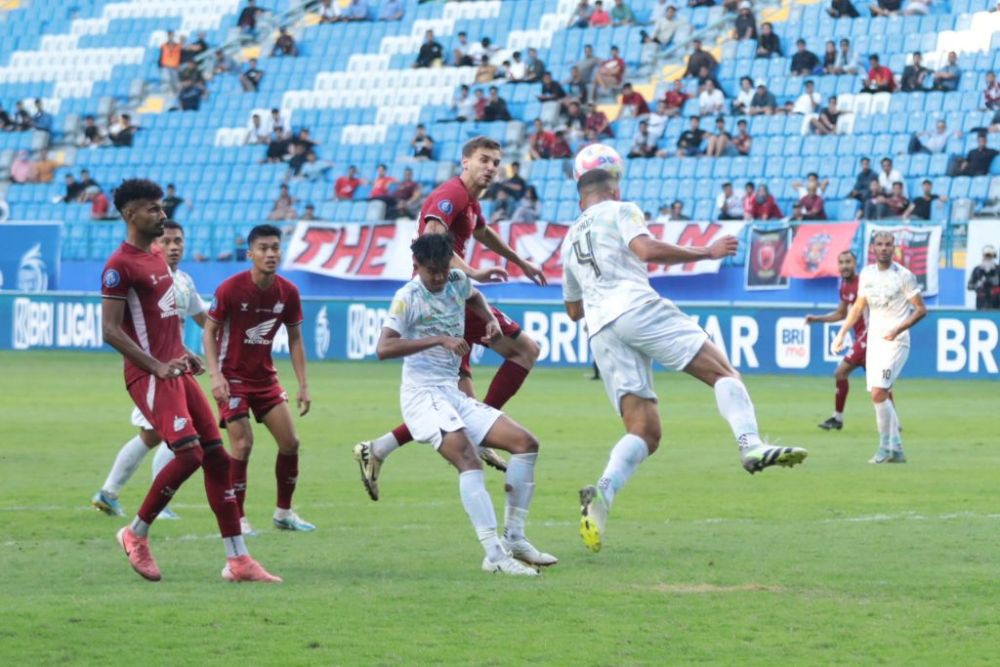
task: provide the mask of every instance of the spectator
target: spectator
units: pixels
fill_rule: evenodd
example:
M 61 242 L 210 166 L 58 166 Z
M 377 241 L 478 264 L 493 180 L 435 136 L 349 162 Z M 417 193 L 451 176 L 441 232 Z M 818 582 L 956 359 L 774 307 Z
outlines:
M 9 168 L 11 182 L 19 184 L 33 183 L 37 181 L 37 170 L 35 164 L 30 158 L 29 151 L 23 149 L 18 151 Z
M 529 153 L 532 159 L 538 160 L 550 158 L 553 144 L 555 138 L 552 132 L 545 130 L 541 119 L 534 120 L 534 132 L 529 138 Z
M 15 103 L 15 112 L 12 120 L 13 122 L 12 131 L 27 131 L 32 129 L 33 125 L 32 117 L 31 116 L 24 107 L 23 102 L 19 101 Z
M 722 186 L 722 192 L 717 196 L 716 203 L 716 212 L 718 220 L 742 220 L 744 217 L 743 197 L 737 193 L 735 193 L 731 182 L 725 182 Z
M 45 111 L 43 107 L 43 102 L 40 98 L 36 98 L 34 102 L 36 111 L 32 118 L 32 122 L 34 129 L 51 134 L 54 120 L 51 114 Z
M 474 83 L 488 83 L 492 81 L 496 78 L 497 72 L 496 66 L 492 65 L 488 55 L 485 54 L 480 57 L 480 63 L 477 69 L 476 68 Z
M 341 21 L 343 12 L 340 6 L 339 2 L 333 2 L 333 0 L 321 0 L 321 4 L 318 10 L 320 24 L 326 24 L 335 23 Z
M 748 133 L 748 128 L 746 120 L 740 119 L 737 123 L 737 133 L 732 139 L 732 147 L 735 148 L 737 156 L 749 156 L 752 145 L 752 138 Z
M 930 180 L 926 179 L 922 181 L 922 194 L 911 201 L 910 205 L 902 215 L 903 219 L 915 218 L 923 220 L 931 220 L 932 206 L 934 201 L 947 202 L 949 197 L 935 194 L 931 191 L 933 186 Z
M 4 108 L 2 103 L 0 103 L 0 131 L 12 131 L 14 123 L 13 119 L 10 115 Z
M 825 50 L 822 59 L 822 69 L 824 74 L 836 74 L 838 53 L 835 42 L 832 40 L 828 40 L 825 44 Z
M 703 89 L 698 98 L 699 110 L 699 115 L 703 116 L 712 115 L 718 115 L 724 113 L 726 108 L 724 95 L 720 89 L 716 88 L 714 81 L 711 79 L 707 79 Z
M 456 113 L 455 120 L 460 122 L 473 120 L 476 118 L 475 109 L 475 100 L 471 93 L 468 85 L 462 84 L 459 92 L 453 100 L 451 107 Z
M 624 3 L 624 0 L 614 0 L 614 6 L 611 12 L 611 18 L 614 26 L 627 26 L 636 23 L 636 19 L 630 7 Z
M 271 52 L 271 57 L 280 56 L 284 56 L 297 57 L 299 53 L 297 47 L 295 40 L 284 26 L 279 29 L 279 35 L 276 39 Z
M 189 44 L 182 43 L 181 64 L 188 62 L 197 62 L 200 56 L 208 51 L 211 48 L 206 40 L 206 33 L 203 31 L 199 31 L 196 36 L 198 38 Z
M 906 197 L 904 193 L 904 184 L 899 181 L 895 181 L 892 185 L 888 196 L 885 197 L 884 204 L 883 217 L 900 218 L 910 206 L 910 202 Z
M 576 142 L 583 138 L 586 127 L 587 115 L 579 103 L 573 100 L 569 105 L 564 116 L 565 127 L 568 133 L 570 140 Z
M 178 73 L 181 59 L 182 49 L 181 45 L 175 40 L 175 34 L 172 30 L 167 32 L 167 41 L 161 44 L 158 65 L 161 71 L 161 83 L 169 87 L 171 92 L 175 93 L 179 90 Z
M 112 145 L 118 147 L 131 147 L 133 144 L 134 136 L 138 129 L 137 127 L 131 124 L 131 115 L 122 113 L 118 119 L 109 126 L 108 134 Z
M 85 197 L 91 204 L 91 219 L 96 220 L 104 220 L 115 219 L 117 216 L 111 211 L 110 202 L 107 196 L 99 186 L 92 186 L 87 189 Z
M 757 220 L 764 220 L 781 219 L 783 215 L 774 198 L 770 193 L 768 187 L 761 183 L 754 194 L 751 205 L 750 218 Z
M 474 92 L 474 98 L 475 102 L 474 106 L 475 112 L 475 119 L 478 121 L 482 121 L 485 116 L 485 112 L 488 102 L 482 89 L 476 89 Z
M 769 58 L 773 55 L 783 56 L 783 54 L 779 37 L 773 32 L 773 24 L 769 22 L 764 22 L 761 26 L 761 31 L 757 38 L 757 46 L 755 54 L 755 58 Z
M 711 157 L 735 156 L 737 150 L 732 145 L 732 137 L 725 127 L 725 121 L 724 117 L 720 116 L 715 120 L 715 134 L 708 134 L 707 147 L 704 155 Z
M 881 161 L 882 170 L 878 175 L 879 184 L 883 194 L 887 196 L 891 194 L 893 184 L 897 182 L 903 182 L 904 179 L 899 170 L 894 168 L 892 159 L 888 157 L 884 157 Z M 905 196 L 906 193 L 904 185 L 903 195 Z
M 837 133 L 837 122 L 842 113 L 838 109 L 838 102 L 836 96 L 831 96 L 828 101 L 827 107 L 823 109 L 817 117 L 810 120 L 810 125 L 814 133 L 818 135 L 829 135 Z
M 175 185 L 171 183 L 167 185 L 166 194 L 162 200 L 161 204 L 167 218 L 171 219 L 175 219 L 175 213 L 178 207 L 186 201 L 177 195 Z
M 311 203 L 307 203 L 304 208 L 304 212 L 299 219 L 303 221 L 324 221 L 322 218 L 317 216 L 315 212 L 315 206 Z
M 671 205 L 670 212 L 667 217 L 667 221 L 688 221 L 691 219 L 683 213 L 683 203 L 679 200 L 674 200 Z
M 930 70 L 922 66 L 922 54 L 916 50 L 912 55 L 912 60 L 911 64 L 904 67 L 900 82 L 900 88 L 902 92 L 908 92 L 923 91 L 926 89 L 925 82 Z
M 246 92 L 257 92 L 259 89 L 259 84 L 265 74 L 258 68 L 256 58 L 249 59 L 247 69 L 240 75 L 239 79 L 242 89 Z
M 997 251 L 993 245 L 985 245 L 982 250 L 982 262 L 974 268 L 967 285 L 967 289 L 976 293 L 976 310 L 990 310 L 1000 308 L 1000 272 L 997 265 Z
M 672 117 L 679 115 L 682 111 L 684 106 L 690 97 L 683 89 L 683 81 L 677 78 L 673 83 L 672 88 L 667 91 L 664 96 L 663 101 L 666 107 L 666 114 Z
M 734 24 L 733 39 L 738 40 L 746 40 L 757 39 L 757 33 L 756 20 L 752 12 L 752 6 L 750 0 L 741 0 L 738 5 L 738 13 L 735 19 Z
M 662 17 L 666 14 L 670 7 L 674 7 L 674 0 L 657 0 L 656 4 L 653 5 L 650 11 L 649 22 L 654 23 L 654 24 Z
M 339 200 L 352 200 L 355 192 L 364 183 L 361 179 L 357 177 L 357 166 L 351 165 L 344 176 L 339 177 L 335 182 L 334 193 L 335 198 Z
M 402 180 L 397 183 L 392 195 L 394 199 L 393 205 L 387 211 L 387 217 L 392 218 L 398 217 L 417 218 L 423 202 L 422 188 L 413 178 L 412 168 L 405 168 Z
M 386 204 L 387 209 L 394 203 L 394 199 L 391 193 L 392 187 L 397 181 L 391 176 L 387 175 L 387 168 L 385 164 L 378 164 L 376 168 L 376 175 L 372 183 L 369 199 L 382 201 Z
M 237 26 L 244 32 L 256 38 L 257 19 L 259 15 L 265 13 L 265 9 L 256 7 L 255 0 L 247 0 L 247 5 L 240 13 L 237 19 Z
M 325 178 L 326 173 L 333 167 L 332 163 L 328 161 L 319 159 L 315 151 L 310 148 L 305 148 L 299 145 L 298 149 L 300 153 L 304 153 L 304 161 L 299 168 L 298 177 L 304 180 L 311 181 L 318 181 Z
M 619 118 L 628 117 L 634 117 L 639 118 L 649 114 L 649 108 L 645 99 L 640 93 L 635 91 L 631 83 L 625 83 L 622 88 L 621 107 Z
M 496 54 L 497 48 L 493 46 L 490 37 L 483 37 L 479 43 L 472 44 L 470 47 L 469 53 L 474 62 L 479 62 L 484 54 L 485 55 L 491 58 Z
M 860 160 L 860 170 L 856 177 L 855 182 L 847 198 L 854 198 L 863 204 L 869 190 L 870 183 L 878 180 L 878 175 L 870 167 L 870 159 L 864 156 Z
M 535 222 L 539 220 L 541 212 L 541 206 L 537 194 L 534 187 L 528 187 L 523 198 L 520 201 L 511 218 L 511 222 Z
M 893 74 L 889 68 L 880 65 L 879 55 L 871 55 L 869 58 L 869 70 L 862 92 L 869 93 L 888 92 L 893 93 L 896 89 L 896 85 Z
M 525 81 L 525 77 L 527 72 L 527 65 L 522 59 L 520 51 L 513 51 L 511 58 L 512 60 L 506 68 L 506 77 L 508 82 L 513 83 L 517 83 Z
M 432 30 L 427 30 L 425 33 L 424 43 L 420 47 L 417 58 L 413 66 L 415 68 L 428 68 L 437 63 L 443 60 L 443 48 L 440 43 L 436 41 Z
M 684 35 L 689 32 L 690 26 L 685 20 L 677 18 L 677 12 L 676 8 L 672 3 L 666 6 L 665 12 L 661 17 L 656 20 L 652 39 L 662 48 L 671 45 L 679 34 Z M 671 2 L 674 0 L 667 0 Z
M 851 48 L 850 41 L 844 37 L 840 42 L 834 66 L 828 70 L 828 73 L 839 75 L 848 74 L 853 75 L 857 73 L 857 64 L 855 55 Z
M 183 65 L 179 76 L 181 89 L 178 94 L 179 107 L 183 111 L 197 111 L 203 98 L 207 92 L 206 86 L 200 70 L 194 62 L 190 61 Z
M 860 15 L 850 0 L 832 0 L 831 5 L 826 11 L 832 18 L 859 18 Z
M 702 49 L 702 42 L 699 38 L 692 41 L 693 49 L 691 54 L 688 59 L 688 63 L 684 75 L 685 78 L 699 76 L 702 68 L 705 67 L 711 75 L 718 69 L 718 63 L 713 55 Z
M 816 71 L 820 66 L 820 62 L 817 56 L 806 48 L 806 42 L 801 38 L 796 41 L 796 53 L 792 56 L 791 61 L 790 74 L 798 76 L 808 76 Z
M 564 108 L 568 108 L 569 104 L 574 101 L 582 105 L 586 104 L 588 97 L 588 82 L 583 79 L 581 75 L 578 67 L 574 65 L 570 69 L 570 73 L 568 78 L 565 83 L 564 89 L 566 92 L 566 96 L 562 103 Z
M 81 191 L 99 185 L 90 175 L 89 170 L 85 169 L 81 169 L 81 177 L 79 182 L 81 189 Z M 87 201 L 81 193 L 80 202 Z
M 494 195 L 500 190 L 504 190 L 512 200 L 519 201 L 527 190 L 528 186 L 527 182 L 520 175 L 520 162 L 514 161 L 509 165 L 510 176 L 501 182 L 497 182 L 492 188 Z
M 65 182 L 65 194 L 61 199 L 62 203 L 77 203 L 84 189 L 80 183 L 76 181 L 76 180 L 72 173 L 67 173 L 64 178 Z
M 613 138 L 614 133 L 611 127 L 610 122 L 604 112 L 597 109 L 596 105 L 591 104 L 589 114 L 586 123 L 585 131 L 593 131 L 596 138 L 606 137 Z
M 816 114 L 821 108 L 822 97 L 815 89 L 815 82 L 811 79 L 804 82 L 804 91 L 788 109 L 790 113 L 805 115 Z
M 567 140 L 565 132 L 562 128 L 554 131 L 554 138 L 552 146 L 551 155 L 551 159 L 563 159 L 572 157 L 573 152 Z
M 567 97 L 566 93 L 561 84 L 553 79 L 551 72 L 545 72 L 542 77 L 542 82 L 541 91 L 537 98 L 540 102 L 557 104 L 563 110 L 563 102 Z
M 545 63 L 538 57 L 537 50 L 532 47 L 527 50 L 526 71 L 524 77 L 524 81 L 529 82 L 540 82 L 546 72 Z
M 740 78 L 740 89 L 732 103 L 732 113 L 739 115 L 746 114 L 752 102 L 755 93 L 752 78 L 745 76 Z
M 266 144 L 269 140 L 269 134 L 261 119 L 260 114 L 253 114 L 247 127 L 247 131 L 244 140 L 244 145 L 249 145 Z
M 665 100 L 660 100 L 657 104 L 655 111 L 649 115 L 647 119 L 650 134 L 657 142 L 663 137 L 670 117 Z
M 221 49 L 216 49 L 214 53 L 214 58 L 211 73 L 212 78 L 227 74 L 235 73 L 237 69 L 235 61 L 231 58 Z
M 427 132 L 424 124 L 417 124 L 415 133 L 410 143 L 411 149 L 411 157 L 419 161 L 433 159 L 434 140 Z
M 603 9 L 603 0 L 596 0 L 593 10 L 590 15 L 589 26 L 593 28 L 601 28 L 610 26 L 612 22 L 610 14 Z
M 987 134 L 984 132 L 980 132 L 977 137 L 977 147 L 969 152 L 965 159 L 958 159 L 954 170 L 954 175 L 971 176 L 984 176 L 989 174 L 993 159 L 997 156 L 998 151 L 987 146 Z
M 595 56 L 591 45 L 584 45 L 584 54 L 580 61 L 577 62 L 575 66 L 579 73 L 580 80 L 589 86 L 594 81 L 596 69 L 601 65 L 601 60 Z M 586 101 L 581 100 L 582 104 Z
M 366 21 L 370 19 L 370 13 L 369 8 L 365 0 L 351 0 L 350 4 L 345 8 L 343 16 L 345 21 L 355 22 Z M 387 10 L 383 6 L 383 11 L 387 11 L 393 13 L 400 10 L 396 7 L 391 7 Z
M 298 199 L 291 196 L 287 185 L 283 183 L 280 187 L 280 193 L 267 216 L 267 220 L 294 220 L 298 218 L 298 214 L 294 206 Z
M 580 0 L 571 17 L 568 27 L 585 28 L 589 27 L 591 17 L 593 10 L 590 6 L 588 0 Z
M 507 191 L 501 188 L 497 191 L 492 208 L 492 212 L 490 218 L 490 223 L 497 223 L 509 220 L 513 214 L 517 206 L 517 202 L 511 198 Z
M 950 51 L 947 57 L 947 64 L 934 73 L 933 78 L 933 89 L 938 91 L 949 92 L 957 91 L 961 76 L 961 70 L 958 64 L 956 52 Z
M 990 71 L 985 74 L 985 85 L 983 95 L 983 103 L 986 110 L 1000 111 L 1000 85 L 994 72 Z
M 97 125 L 93 115 L 88 115 L 84 117 L 84 125 L 79 139 L 77 143 L 81 147 L 88 147 L 95 148 L 103 144 L 105 140 L 103 135 L 100 129 Z
M 700 119 L 697 115 L 690 118 L 690 127 L 681 134 L 677 142 L 677 157 L 681 158 L 686 157 L 693 157 L 701 154 L 701 145 L 704 140 L 706 132 L 700 128 Z
M 399 21 L 405 16 L 405 7 L 401 0 L 386 0 L 379 9 L 378 20 L 383 21 Z M 368 14 L 366 10 L 366 16 Z
M 610 58 L 601 63 L 595 74 L 595 87 L 598 93 L 602 90 L 606 91 L 610 93 L 618 89 L 621 85 L 626 69 L 626 62 L 620 57 L 618 48 L 612 45 Z
M 745 185 L 743 200 L 743 207 L 744 219 L 748 220 L 752 219 L 753 208 L 755 204 L 756 192 L 756 185 L 752 182 L 747 182 Z
M 911 136 L 908 148 L 908 153 L 913 154 L 922 153 L 931 154 L 944 153 L 951 135 L 948 130 L 946 123 L 944 119 L 937 119 L 934 132 L 923 132 L 915 133 Z M 953 136 L 960 137 L 961 132 L 955 132 Z
M 489 89 L 489 94 L 483 115 L 483 120 L 487 122 L 500 121 L 508 121 L 512 120 L 505 100 L 499 97 L 497 86 L 491 86 Z
M 869 184 L 869 188 L 863 200 L 863 206 L 860 212 L 863 218 L 867 220 L 876 220 L 881 219 L 884 213 L 884 208 L 885 196 L 876 179 Z
M 819 182 L 818 177 L 815 173 L 810 173 L 804 188 L 798 183 L 792 184 L 800 196 L 798 203 L 801 210 L 801 220 L 828 220 L 825 210 L 823 194 L 828 186 L 828 181 Z
M 869 6 L 872 17 L 887 17 L 899 15 L 901 4 L 901 0 L 877 0 L 877 3 Z
M 768 90 L 764 81 L 758 79 L 757 84 L 757 89 L 751 101 L 747 114 L 752 116 L 757 115 L 773 115 L 777 105 L 776 97 Z
M 654 157 L 657 153 L 657 138 L 651 134 L 647 120 L 641 120 L 638 125 L 638 128 L 628 155 L 629 158 L 645 158 Z

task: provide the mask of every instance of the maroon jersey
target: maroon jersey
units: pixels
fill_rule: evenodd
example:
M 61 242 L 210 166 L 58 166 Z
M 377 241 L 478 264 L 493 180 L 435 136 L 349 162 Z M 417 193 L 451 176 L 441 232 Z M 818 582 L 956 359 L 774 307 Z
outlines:
M 173 280 L 159 246 L 154 244 L 149 252 L 144 251 L 124 241 L 107 261 L 102 276 L 101 297 L 126 301 L 122 328 L 126 335 L 148 354 L 164 364 L 185 354 L 180 325 L 183 314 L 176 306 Z M 125 357 L 124 372 L 126 386 L 150 374 Z
M 437 219 L 450 230 L 454 240 L 454 252 L 464 260 L 466 248 L 474 230 L 482 228 L 486 225 L 478 200 L 471 197 L 459 177 L 455 177 L 443 183 L 432 191 L 425 201 L 420 212 L 418 234 L 423 235 L 428 219 Z
M 260 289 L 253 281 L 250 270 L 229 277 L 217 289 L 207 317 L 222 325 L 217 340 L 221 370 L 224 377 L 229 381 L 257 387 L 275 382 L 277 374 L 274 367 L 271 354 L 274 336 L 281 325 L 298 326 L 304 319 L 298 290 L 291 282 L 277 275 L 268 289 Z
M 858 296 L 859 280 L 859 275 L 857 274 L 850 280 L 842 280 L 839 291 L 839 296 L 842 302 L 848 303 L 848 309 L 853 306 Z M 853 328 L 855 341 L 865 340 L 867 328 L 867 311 L 856 322 Z

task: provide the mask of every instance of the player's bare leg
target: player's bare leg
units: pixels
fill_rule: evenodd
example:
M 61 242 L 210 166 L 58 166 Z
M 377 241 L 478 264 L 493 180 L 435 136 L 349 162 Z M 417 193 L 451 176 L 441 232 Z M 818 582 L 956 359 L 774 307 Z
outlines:
M 99 491 L 92 496 L 91 503 L 93 507 L 109 516 L 126 516 L 119 502 L 119 495 L 122 489 L 137 469 L 149 450 L 158 446 L 161 441 L 159 434 L 154 430 L 142 428 L 137 435 L 123 445 L 118 453 L 106 480 Z
M 505 527 L 502 539 L 503 546 L 517 559 L 534 566 L 547 566 L 556 564 L 559 560 L 550 554 L 539 551 L 525 538 L 525 523 L 535 488 L 534 473 L 538 455 L 538 441 L 530 432 L 507 416 L 502 416 L 493 424 L 480 447 L 488 446 L 511 453 L 506 472 L 505 487 L 506 496 L 505 511 Z
M 263 422 L 274 438 L 278 449 L 275 467 L 277 490 L 276 508 L 273 517 L 273 522 L 276 527 L 283 530 L 310 532 L 315 530 L 315 526 L 299 517 L 292 507 L 292 498 L 297 482 L 299 467 L 299 443 L 290 408 L 286 402 L 281 402 L 268 411 L 263 417 Z
M 657 401 L 627 393 L 621 398 L 620 409 L 626 433 L 613 447 L 606 467 L 596 485 L 587 486 L 580 490 L 581 519 L 580 533 L 586 547 L 595 552 L 600 551 L 604 541 L 607 517 L 617 492 L 622 488 L 636 471 L 641 463 L 658 449 L 661 436 L 661 424 Z
M 537 571 L 514 558 L 503 546 L 497 533 L 497 524 L 495 511 L 489 494 L 485 486 L 483 471 L 475 447 L 469 439 L 465 430 L 461 429 L 450 433 L 442 432 L 442 442 L 438 450 L 439 454 L 458 469 L 460 497 L 485 553 L 482 567 L 483 571 L 525 576 L 537 576 Z
M 683 371 L 713 387 L 720 413 L 730 425 L 739 445 L 743 467 L 752 474 L 774 465 L 791 467 L 802 462 L 809 455 L 805 449 L 794 447 L 775 447 L 762 442 L 759 436 L 755 411 L 749 395 L 738 373 L 730 364 L 720 349 L 709 340 L 705 342 L 695 357 Z
M 873 387 L 871 393 L 876 415 L 877 428 L 879 435 L 879 446 L 875 454 L 868 462 L 873 464 L 894 463 L 905 463 L 906 459 L 902 446 L 898 418 L 893 401 L 891 399 L 891 389 Z
M 245 516 L 244 508 L 247 485 L 247 471 L 250 457 L 254 443 L 254 437 L 251 425 L 248 417 L 244 416 L 227 422 L 226 429 L 230 443 L 231 457 L 231 474 L 242 534 L 251 536 L 256 534 L 251 525 Z
M 832 416 L 817 426 L 825 430 L 841 430 L 843 427 L 843 414 L 849 389 L 849 376 L 859 366 L 851 363 L 843 359 L 836 369 L 834 375 L 836 387 L 835 402 L 835 409 Z

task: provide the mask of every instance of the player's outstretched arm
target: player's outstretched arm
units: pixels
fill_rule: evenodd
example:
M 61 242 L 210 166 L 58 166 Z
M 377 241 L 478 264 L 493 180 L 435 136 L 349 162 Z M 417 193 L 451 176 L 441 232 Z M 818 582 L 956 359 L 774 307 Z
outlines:
M 841 300 L 836 310 L 822 315 L 805 315 L 805 324 L 811 324 L 817 322 L 838 322 L 842 320 L 847 316 L 848 310 L 848 302 Z
M 891 341 L 895 339 L 900 334 L 906 331 L 926 316 L 927 311 L 926 306 L 919 292 L 908 299 L 913 308 L 913 310 L 908 318 L 898 326 L 886 333 L 885 339 Z
M 576 301 L 568 301 L 564 302 L 565 309 L 569 317 L 574 321 L 578 321 L 584 317 L 584 306 L 582 300 Z
M 210 376 L 212 396 L 219 402 L 226 402 L 229 398 L 229 389 L 227 380 L 222 376 L 219 361 L 217 338 L 222 324 L 207 317 L 202 337 L 206 363 Z
M 128 359 L 138 366 L 161 379 L 178 376 L 187 369 L 187 360 L 183 357 L 164 363 L 154 358 L 137 345 L 122 329 L 124 319 L 125 299 L 105 298 L 102 301 L 102 332 L 104 341 L 110 345 Z
M 466 302 L 467 307 L 469 308 L 484 321 L 488 323 L 485 328 L 485 334 L 481 340 L 484 345 L 490 344 L 502 337 L 502 332 L 499 324 L 492 312 L 483 294 L 473 287 L 471 293 Z
M 388 327 L 383 327 L 377 346 L 376 352 L 379 360 L 405 357 L 438 346 L 444 347 L 458 356 L 463 356 L 469 352 L 469 346 L 462 338 L 443 336 L 433 336 L 416 339 L 403 339 L 400 333 Z
M 735 255 L 738 248 L 738 241 L 734 236 L 728 235 L 719 238 L 708 246 L 701 246 L 683 247 L 657 240 L 645 234 L 634 237 L 629 243 L 629 247 L 642 262 L 667 265 L 694 262 L 705 260 L 716 260 Z
M 296 402 L 300 412 L 300 416 L 304 416 L 310 411 L 311 403 L 306 373 L 306 358 L 301 329 L 301 325 L 287 326 L 289 349 L 293 370 L 296 376 L 299 386 Z
M 547 279 L 541 269 L 517 255 L 495 231 L 486 225 L 473 231 L 473 236 L 485 246 L 519 267 L 529 279 L 539 286 L 547 285 Z
M 845 340 L 847 331 L 850 330 L 862 315 L 867 305 L 867 299 L 863 295 L 859 294 L 855 302 L 848 312 L 834 340 L 831 344 L 831 349 L 834 354 L 840 353 L 846 346 Z

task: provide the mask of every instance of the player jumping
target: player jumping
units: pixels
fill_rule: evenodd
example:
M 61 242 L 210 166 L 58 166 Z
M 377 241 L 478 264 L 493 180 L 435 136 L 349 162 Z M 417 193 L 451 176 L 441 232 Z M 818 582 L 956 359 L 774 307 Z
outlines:
M 893 261 L 895 239 L 890 231 L 875 232 L 872 242 L 877 264 L 866 266 L 860 274 L 859 294 L 831 346 L 833 353 L 841 353 L 846 347 L 845 334 L 863 315 L 867 307 L 868 327 L 866 370 L 866 380 L 875 408 L 879 447 L 869 462 L 875 464 L 906 462 L 899 431 L 899 421 L 891 395 L 891 390 L 907 359 L 910 345 L 909 329 L 927 314 L 916 277 L 909 270 Z
M 282 325 L 286 326 L 291 361 L 298 383 L 297 404 L 300 416 L 307 415 L 311 404 L 306 375 L 306 360 L 300 325 L 304 319 L 298 290 L 291 282 L 276 274 L 281 254 L 281 230 L 271 225 L 258 225 L 249 232 L 246 251 L 253 267 L 227 279 L 216 290 L 205 327 L 203 341 L 213 394 L 229 436 L 232 453 L 232 477 L 244 535 L 253 533 L 244 513 L 248 463 L 253 444 L 253 434 L 249 419 L 250 413 L 271 432 L 278 447 L 275 473 L 277 480 L 277 501 L 272 523 L 279 529 L 308 532 L 315 530 L 315 526 L 301 519 L 292 508 L 292 498 L 298 478 L 299 443 L 285 391 L 279 383 L 271 354 L 275 334 Z
M 808 453 L 802 448 L 769 446 L 760 439 L 753 404 L 740 376 L 707 334 L 669 300 L 660 297 L 648 281 L 648 263 L 670 265 L 732 256 L 738 250 L 736 237 L 723 236 L 706 247 L 681 247 L 655 240 L 647 228 L 642 210 L 634 204 L 621 202 L 617 179 L 608 172 L 597 168 L 584 174 L 577 183 L 582 214 L 567 233 L 562 248 L 564 271 L 563 289 L 566 311 L 574 321 L 586 317 L 591 346 L 609 398 L 622 419 L 628 432 L 613 447 L 608 464 L 596 485 L 580 489 L 581 517 L 580 532 L 586 547 L 595 552 L 602 548 L 608 513 L 617 494 L 641 463 L 659 447 L 661 425 L 651 366 L 653 360 L 670 369 L 683 371 L 714 388 L 718 409 L 730 426 L 739 446 L 743 468 L 752 474 L 774 465 L 790 467 L 802 462 Z
M 123 355 L 126 388 L 138 408 L 176 455 L 157 475 L 134 520 L 118 532 L 117 538 L 134 570 L 149 581 L 160 581 L 161 574 L 148 545 L 148 532 L 151 524 L 181 486 L 200 466 L 203 470 L 207 498 L 218 522 L 228 561 L 221 574 L 228 581 L 281 582 L 250 557 L 240 530 L 239 515 L 230 478 L 230 461 L 209 404 L 192 374 L 203 372 L 200 359 L 183 346 L 179 322 L 180 314 L 170 270 L 153 240 L 164 233 L 165 214 L 161 202 L 163 193 L 159 186 L 145 179 L 124 180 L 114 193 L 114 203 L 127 225 L 127 240 L 110 256 L 102 275 L 102 327 L 104 340 Z
M 396 292 L 377 346 L 379 359 L 404 357 L 400 398 L 404 422 L 417 440 L 430 443 L 449 462 L 458 469 L 460 497 L 485 551 L 482 570 L 529 577 L 538 573 L 534 566 L 554 565 L 558 559 L 533 547 L 524 535 L 524 525 L 534 490 L 534 471 L 539 444 L 533 435 L 498 410 L 475 400 L 459 388 L 459 364 L 469 351 L 467 321 L 471 313 L 482 322 L 480 342 L 493 344 L 501 338 L 503 328 L 483 297 L 472 285 L 466 273 L 453 267 L 451 241 L 445 235 L 429 234 L 420 237 L 411 245 L 418 275 Z M 506 498 L 505 527 L 502 539 L 497 533 L 497 520 L 476 449 L 483 446 L 495 447 L 511 453 L 506 473 Z
M 92 506 L 110 516 L 126 516 L 119 502 L 119 493 L 137 469 L 147 452 L 159 446 L 152 462 L 152 473 L 153 479 L 174 456 L 161 437 L 136 406 L 132 413 L 131 423 L 139 428 L 140 433 L 122 446 L 103 486 L 91 499 Z M 185 237 L 182 226 L 173 220 L 166 220 L 163 226 L 165 233 L 156 240 L 163 252 L 174 284 L 175 302 L 181 313 L 180 318 L 182 337 L 185 318 L 190 317 L 203 328 L 206 317 L 204 305 L 190 276 L 177 267 L 183 258 Z M 159 519 L 179 519 L 168 505 L 159 514 Z
M 462 174 L 444 183 L 431 192 L 422 207 L 419 220 L 419 234 L 451 234 L 454 251 L 450 266 L 464 272 L 469 278 L 482 282 L 495 282 L 507 280 L 507 272 L 501 268 L 474 270 L 464 259 L 469 238 L 473 237 L 486 247 L 520 268 L 523 273 L 536 284 L 544 286 L 547 282 L 542 270 L 518 256 L 486 223 L 481 211 L 479 199 L 489 186 L 497 173 L 502 155 L 500 145 L 494 140 L 481 136 L 472 139 L 462 147 Z M 502 337 L 489 343 L 490 348 L 504 358 L 483 400 L 486 405 L 500 410 L 520 388 L 539 355 L 538 345 L 527 336 L 521 336 L 521 328 L 494 306 L 491 311 L 501 326 Z M 404 423 L 373 441 L 364 441 L 354 446 L 354 456 L 359 465 L 363 482 L 372 501 L 379 498 L 378 478 L 382 464 L 391 453 L 414 438 Z M 466 312 L 465 339 L 469 347 L 482 342 L 487 322 L 471 310 Z M 474 398 L 469 353 L 463 357 L 459 372 L 459 388 L 469 396 Z M 499 470 L 507 470 L 504 461 L 490 449 L 484 448 L 479 452 L 486 463 Z

